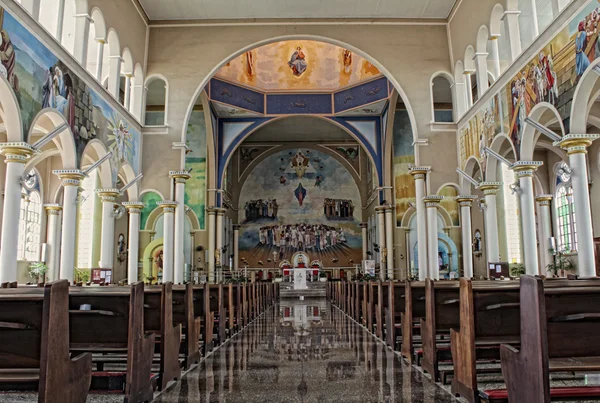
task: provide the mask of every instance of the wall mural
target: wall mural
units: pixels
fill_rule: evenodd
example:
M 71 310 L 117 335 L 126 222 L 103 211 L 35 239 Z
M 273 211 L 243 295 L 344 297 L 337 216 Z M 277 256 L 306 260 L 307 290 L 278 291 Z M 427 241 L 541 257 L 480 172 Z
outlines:
M 151 191 L 144 193 L 141 197 L 141 201 L 144 205 L 144 207 L 141 211 L 140 218 L 140 229 L 143 230 L 145 229 L 147 221 L 150 215 L 155 208 L 157 208 L 157 202 L 162 200 L 162 197 L 158 193 Z
M 187 182 L 185 189 L 185 203 L 196 215 L 200 224 L 200 230 L 205 229 L 206 178 L 206 128 L 203 110 L 198 111 L 194 110 L 191 114 L 188 124 L 187 133 L 187 145 L 191 151 L 186 154 L 186 170 L 193 169 L 190 173 L 191 177 Z
M 448 213 L 451 219 L 452 225 L 457 227 L 460 225 L 459 218 L 459 203 L 455 200 L 459 193 L 457 189 L 453 186 L 445 186 L 439 191 L 438 195 L 443 196 L 443 198 L 440 204 Z
M 331 90 L 350 85 L 381 74 L 377 68 L 364 58 L 338 46 L 318 41 L 303 40 L 271 43 L 247 52 L 230 61 L 218 71 L 217 76 L 244 84 L 254 86 L 264 90 L 304 89 L 325 90 Z
M 53 108 L 64 116 L 74 135 L 78 165 L 86 145 L 93 139 L 100 139 L 112 153 L 113 180 L 116 180 L 121 164 L 125 162 L 130 163 L 137 174 L 140 169 L 140 132 L 120 114 L 111 108 L 109 104 L 88 86 L 10 14 L 6 10 L 0 9 L 1 42 L 0 47 L 0 72 L 12 86 L 20 107 L 23 124 L 23 132 L 28 133 L 35 117 L 42 109 Z
M 415 161 L 414 155 L 413 136 L 410 120 L 407 110 L 399 110 L 395 112 L 393 133 L 394 155 L 394 184 L 396 211 L 396 218 L 397 226 L 400 226 L 404 215 L 409 208 L 409 203 L 415 201 L 415 189 L 413 177 L 409 173 L 409 168 L 414 165 Z
M 580 78 L 592 61 L 600 57 L 600 43 L 598 39 L 600 24 L 600 1 L 593 0 L 531 60 L 510 80 L 508 84 L 469 120 L 459 131 L 460 161 L 463 169 L 468 158 L 475 156 L 480 162 L 484 163 L 483 148 L 490 145 L 495 134 L 504 133 L 510 137 L 519 158 L 522 133 L 525 125 L 524 119 L 528 116 L 534 106 L 542 102 L 548 102 L 556 107 L 568 132 L 568 121 L 575 88 Z
M 286 150 L 275 153 L 259 163 L 250 174 L 240 190 L 239 218 L 242 225 L 239 242 L 240 266 L 273 268 L 273 252 L 278 260 L 290 259 L 296 251 L 305 251 L 312 260 L 320 259 L 326 267 L 345 267 L 360 263 L 362 256 L 362 233 L 359 225 L 361 200 L 358 187 L 351 174 L 333 157 L 317 150 L 304 148 Z

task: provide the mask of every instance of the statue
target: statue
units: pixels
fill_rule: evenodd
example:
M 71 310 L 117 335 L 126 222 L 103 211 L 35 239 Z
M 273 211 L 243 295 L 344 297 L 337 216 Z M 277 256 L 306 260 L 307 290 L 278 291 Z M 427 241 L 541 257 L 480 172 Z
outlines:
M 215 252 L 215 264 L 216 266 L 220 266 L 221 264 L 221 253 L 220 249 L 216 249 Z
M 383 247 L 381 254 L 381 262 L 383 263 L 387 262 L 387 248 L 385 247 Z

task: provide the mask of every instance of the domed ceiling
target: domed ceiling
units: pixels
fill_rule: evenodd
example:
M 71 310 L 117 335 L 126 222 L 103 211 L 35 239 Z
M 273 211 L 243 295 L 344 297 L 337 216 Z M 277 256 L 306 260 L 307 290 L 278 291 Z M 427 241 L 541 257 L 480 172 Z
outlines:
M 268 44 L 249 51 L 232 60 L 220 69 L 216 76 L 225 80 L 256 88 L 265 92 L 316 91 L 330 92 L 381 76 L 381 72 L 367 60 L 351 51 L 334 45 L 322 42 L 309 40 L 292 40 Z

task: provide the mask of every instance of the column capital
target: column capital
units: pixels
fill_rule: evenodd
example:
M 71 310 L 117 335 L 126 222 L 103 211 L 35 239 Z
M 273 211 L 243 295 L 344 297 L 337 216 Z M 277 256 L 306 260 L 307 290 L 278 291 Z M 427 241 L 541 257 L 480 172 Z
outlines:
M 225 214 L 227 210 L 228 209 L 224 208 L 220 207 L 222 208 L 215 208 L 215 211 L 218 216 L 221 216 Z
M 532 177 L 535 172 L 544 162 L 538 161 L 517 161 L 510 166 L 510 169 L 516 173 L 519 178 L 524 177 Z
M 177 205 L 176 201 L 167 200 L 163 200 L 156 203 L 158 207 L 162 208 L 164 213 L 173 213 Z
M 386 206 L 385 205 L 382 205 L 375 207 L 375 212 L 379 214 L 379 213 L 383 214 L 385 212 L 386 208 Z
M 468 195 L 460 195 L 456 197 L 455 196 L 455 201 L 459 203 L 460 206 L 471 207 L 473 202 L 478 198 L 476 196 Z
M 15 162 L 25 164 L 28 160 L 35 152 L 35 150 L 28 143 L 24 142 L 7 142 L 0 144 L 0 154 L 5 156 L 6 162 Z
M 115 202 L 119 194 L 119 190 L 114 188 L 109 188 L 105 189 L 97 189 L 96 192 L 103 202 Z
M 232 227 L 234 231 L 239 231 L 242 226 L 241 224 L 233 224 Z
M 215 206 L 206 208 L 206 210 L 207 214 L 211 215 L 215 215 L 217 211 L 217 207 L 213 207 Z
M 53 170 L 53 174 L 57 175 L 62 181 L 62 186 L 79 186 L 81 181 L 85 176 L 81 170 L 77 169 L 68 169 L 66 170 Z
M 191 178 L 191 175 L 186 171 L 169 171 L 169 176 L 170 178 L 175 180 L 176 183 L 184 183 Z
M 587 154 L 587 147 L 589 147 L 593 141 L 599 138 L 600 136 L 599 134 L 569 134 L 562 137 L 560 141 L 553 142 L 553 146 L 561 147 L 566 150 L 568 155 L 580 153 Z
M 395 210 L 395 206 L 390 204 L 386 204 L 388 205 L 384 205 L 385 209 L 385 212 L 393 212 Z
M 140 214 L 142 209 L 145 207 L 145 204 L 140 202 L 135 201 L 133 202 L 125 202 L 121 203 L 127 210 L 129 214 Z
M 498 190 L 502 185 L 504 183 L 500 182 L 489 182 L 485 181 L 487 182 L 481 182 L 478 188 L 482 191 L 483 191 L 485 195 L 495 195 Z
M 360 228 L 366 229 L 367 227 L 368 229 L 368 223 L 364 222 L 361 222 L 360 224 Z
M 540 195 L 535 198 L 536 202 L 537 202 L 542 206 L 550 206 L 553 199 L 553 195 L 549 194 L 542 194 L 544 195 Z
M 430 195 L 430 196 L 423 197 L 423 203 L 424 201 L 426 207 L 431 208 L 437 208 L 437 207 L 443 199 L 443 196 L 434 195 Z
M 59 204 L 44 204 L 43 206 L 46 211 L 47 215 L 59 215 L 62 210 L 62 206 Z
M 414 180 L 421 179 L 425 179 L 426 175 L 431 169 L 428 167 L 418 167 L 414 166 L 409 168 L 409 174 L 412 175 Z

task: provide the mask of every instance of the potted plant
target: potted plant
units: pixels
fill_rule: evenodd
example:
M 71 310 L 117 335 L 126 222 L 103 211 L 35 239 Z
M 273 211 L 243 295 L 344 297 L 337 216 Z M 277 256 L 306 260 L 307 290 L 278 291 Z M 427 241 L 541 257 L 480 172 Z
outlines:
M 283 280 L 283 276 L 280 274 L 276 274 L 274 278 L 274 282 L 279 283 L 277 282 L 282 282 Z
M 555 258 L 553 262 L 552 262 L 546 266 L 547 271 L 551 272 L 555 278 L 560 275 L 564 276 L 565 272 L 576 272 L 577 268 L 576 264 L 572 262 L 572 260 L 562 252 L 557 252 L 553 249 L 550 249 L 550 252 L 554 254 Z
M 38 284 L 45 283 L 45 276 L 48 271 L 48 267 L 45 263 L 41 262 L 34 262 L 29 265 L 28 270 L 28 275 L 33 279 L 35 279 Z
M 518 278 L 526 273 L 526 270 L 524 265 L 520 264 L 516 265 L 515 265 L 510 268 L 510 273 L 511 277 L 513 277 Z
M 327 282 L 327 273 L 324 271 L 320 271 L 319 274 L 319 281 L 322 282 Z
M 81 269 L 75 269 L 75 278 L 74 280 L 76 284 L 79 283 L 88 283 L 90 280 L 90 272 L 89 270 Z

